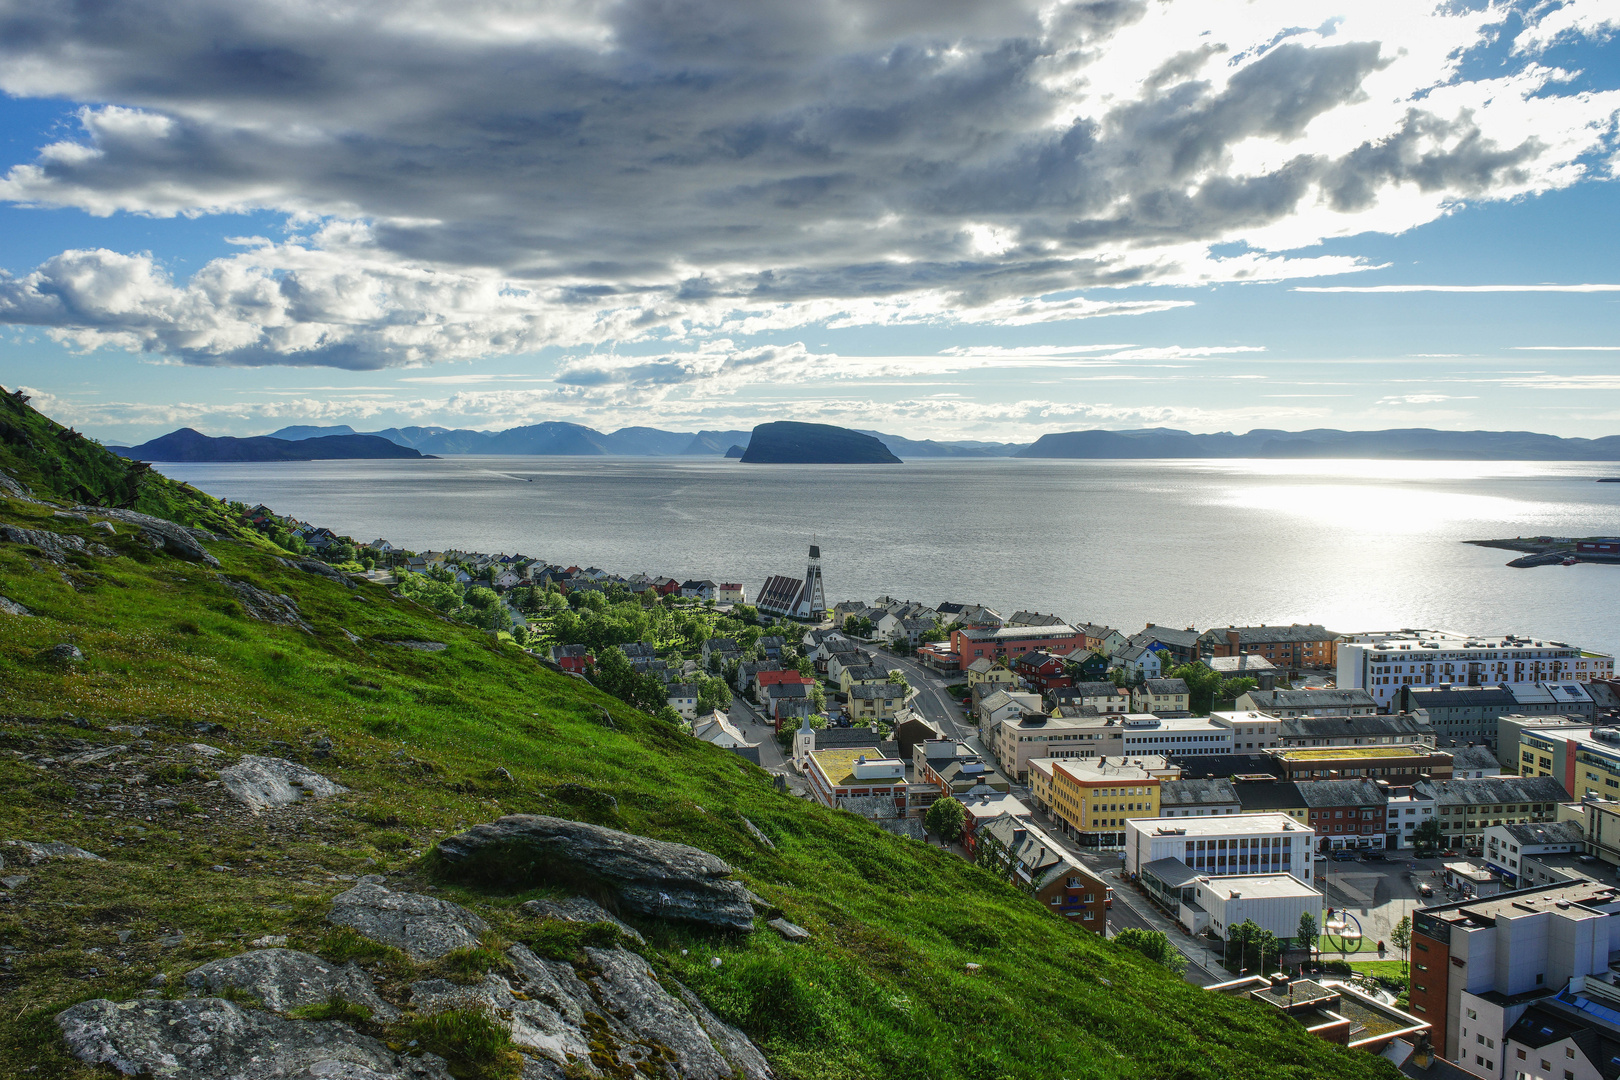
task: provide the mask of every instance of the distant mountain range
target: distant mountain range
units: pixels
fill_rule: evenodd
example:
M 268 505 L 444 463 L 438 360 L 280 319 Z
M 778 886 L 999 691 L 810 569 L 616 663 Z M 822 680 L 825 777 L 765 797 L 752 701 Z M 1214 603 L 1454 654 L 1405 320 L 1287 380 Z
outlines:
M 548 422 L 494 432 L 433 426 L 394 428 L 368 433 L 430 455 L 725 456 L 733 446 L 748 447 L 751 431 L 705 430 L 686 434 L 647 427 L 624 428 L 608 433 L 568 422 Z M 903 457 L 968 457 L 1009 456 L 1025 444 L 919 441 L 873 431 L 860 431 L 881 441 L 893 454 Z M 269 438 L 295 440 L 356 434 L 350 426 L 340 425 L 327 427 L 291 426 L 272 433 Z
M 1620 435 L 1595 439 L 1565 438 L 1532 432 L 1442 431 L 1431 429 L 1396 429 L 1380 431 L 1344 431 L 1326 428 L 1294 433 L 1260 428 L 1241 435 L 1229 433 L 1195 434 L 1180 430 L 1160 428 L 1128 431 L 1090 430 L 1045 435 L 1015 455 L 1027 458 L 1119 459 L 1162 458 L 1265 458 L 1288 459 L 1331 458 L 1431 460 L 1620 460 Z
M 106 447 L 124 458 L 163 462 L 254 462 L 322 460 L 368 458 L 422 458 L 422 452 L 372 435 L 354 434 L 332 434 L 296 440 L 265 436 L 243 438 L 207 436 L 190 428 L 184 428 L 133 447 Z
M 783 421 L 763 424 L 756 427 L 740 460 L 744 463 L 803 464 L 897 464 L 902 462 L 882 441 L 872 435 L 831 425 Z

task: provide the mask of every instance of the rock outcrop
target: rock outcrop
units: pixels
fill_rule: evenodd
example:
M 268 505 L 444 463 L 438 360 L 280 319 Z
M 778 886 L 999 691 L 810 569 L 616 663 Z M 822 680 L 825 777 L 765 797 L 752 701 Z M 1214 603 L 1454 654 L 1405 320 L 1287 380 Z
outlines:
M 219 777 L 222 786 L 235 798 L 255 811 L 268 810 L 292 804 L 306 798 L 319 799 L 346 792 L 346 788 L 297 763 L 278 758 L 246 755 L 233 765 L 221 770 Z
M 417 1058 L 390 1050 L 387 1046 L 340 1023 L 292 1020 L 216 998 L 183 1000 L 141 999 L 118 1003 L 99 998 L 73 1006 L 56 1017 L 72 1056 L 87 1064 L 105 1064 L 126 1075 L 164 1076 L 194 1080 L 268 1080 L 293 1077 L 335 1080 L 452 1080 L 441 1059 L 427 1053 Z
M 242 604 L 248 616 L 259 621 L 296 628 L 308 634 L 313 634 L 313 630 L 305 620 L 295 602 L 284 594 L 272 594 L 247 582 L 221 577 L 222 583 L 233 593 Z
M 49 859 L 65 858 L 95 861 L 104 861 L 102 856 L 66 843 L 53 841 L 37 842 L 12 840 L 4 842 L 4 846 L 10 850 L 13 855 L 27 862 L 31 865 L 36 865 Z
M 353 588 L 355 583 L 346 575 L 328 564 L 315 559 L 276 557 L 276 561 L 283 566 L 330 579 Z
M 418 962 L 436 959 L 452 951 L 475 947 L 489 926 L 480 916 L 452 902 L 413 893 L 393 892 L 384 886 L 380 877 L 369 875 L 352 888 L 334 898 L 328 921 L 340 926 L 345 926 L 370 939 L 399 948 Z
M 29 499 L 30 491 L 26 487 L 5 472 L 0 471 L 0 493 L 17 499 Z
M 114 557 L 116 552 L 98 543 L 88 542 L 79 537 L 55 532 L 0 523 L 0 538 L 12 543 L 34 547 L 44 554 L 46 558 L 55 563 L 64 563 L 69 554 L 87 555 L 106 558 Z
M 559 901 L 544 899 L 531 900 L 519 906 L 519 910 L 536 918 L 587 924 L 606 923 L 613 925 L 622 933 L 639 943 L 645 942 L 643 936 L 636 930 L 616 917 L 594 901 L 580 896 Z
M 31 617 L 34 613 L 23 605 L 4 596 L 0 596 L 0 613 L 23 617 Z
M 216 568 L 220 565 L 217 559 L 203 548 L 188 529 L 171 521 L 128 510 L 77 505 L 76 510 L 137 527 L 154 547 L 187 561 L 196 562 Z
M 377 995 L 367 974 L 354 964 L 335 965 L 306 952 L 281 948 L 265 948 L 231 957 L 212 961 L 186 974 L 185 981 L 189 989 L 210 997 L 230 988 L 252 995 L 267 1009 L 282 1013 L 298 1007 L 323 1004 L 334 997 L 368 1008 L 374 1018 L 388 1023 L 399 1018 L 399 1010 Z
M 650 916 L 687 921 L 742 932 L 753 930 L 753 897 L 743 885 L 732 878 L 732 868 L 717 856 L 686 845 L 654 840 L 590 824 L 537 815 L 510 815 L 441 841 L 437 852 L 452 869 L 520 881 L 587 880 L 612 888 L 621 908 Z

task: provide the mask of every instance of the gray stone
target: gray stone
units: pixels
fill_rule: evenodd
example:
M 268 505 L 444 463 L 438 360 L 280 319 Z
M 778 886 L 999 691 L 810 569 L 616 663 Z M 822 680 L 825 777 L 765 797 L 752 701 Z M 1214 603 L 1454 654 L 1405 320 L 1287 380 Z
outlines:
M 34 613 L 23 605 L 4 596 L 0 596 L 0 613 L 21 617 L 31 617 Z
M 748 818 L 742 817 L 741 819 L 750 836 L 763 846 L 772 851 L 776 850 L 776 846 L 773 841 Z
M 12 840 L 4 842 L 5 846 L 19 849 L 18 854 L 32 865 L 36 865 L 46 860 L 59 858 L 104 861 L 103 857 L 72 845 L 54 841 L 35 842 Z
M 559 901 L 544 899 L 531 900 L 521 905 L 519 910 L 537 918 L 589 924 L 600 923 L 611 923 L 622 933 L 639 943 L 645 943 L 643 936 L 636 930 L 613 915 L 594 901 L 581 896 Z
M 368 876 L 352 888 L 334 898 L 328 921 L 340 926 L 346 926 L 370 939 L 399 948 L 418 962 L 433 960 L 455 950 L 475 947 L 489 926 L 481 917 L 451 902 L 418 894 L 392 892 L 382 885 L 380 877 Z
M 647 1048 L 665 1048 L 676 1058 L 676 1074 L 684 1080 L 729 1080 L 734 1072 L 690 1010 L 664 990 L 644 958 L 621 949 L 603 950 L 586 948 L 586 954 L 599 973 L 590 980 L 602 1004 Z M 623 1047 L 619 1059 L 629 1065 L 625 1052 L 633 1047 Z
M 216 558 L 202 547 L 188 529 L 171 521 L 128 510 L 80 506 L 75 509 L 140 528 L 142 532 L 157 548 L 182 559 L 218 568 L 220 564 Z
M 93 555 L 99 557 L 114 557 L 116 553 L 103 545 L 86 541 L 76 536 L 0 523 L 0 538 L 13 543 L 31 546 L 39 550 L 51 561 L 59 564 L 64 563 L 69 554 Z
M 306 797 L 312 799 L 326 798 L 349 790 L 302 765 L 279 758 L 245 755 L 237 763 L 222 770 L 219 777 L 222 786 L 236 799 L 256 811 L 274 809 L 295 803 Z
M 284 594 L 273 594 L 242 581 L 222 577 L 222 582 L 240 601 L 249 617 L 263 622 L 295 628 L 312 635 L 314 631 L 305 620 L 295 602 Z
M 514 1045 L 565 1066 L 571 1058 L 589 1058 L 590 1050 L 582 1003 L 591 1004 L 588 991 L 574 979 L 580 990 L 579 998 L 568 993 L 556 979 L 520 980 L 525 985 L 519 997 L 508 978 L 489 973 L 481 984 L 464 986 L 437 979 L 420 981 L 411 987 L 410 1006 L 422 1016 L 452 1009 L 489 1009 L 508 1027 Z M 528 989 L 532 985 L 540 991 L 554 983 L 562 998 L 561 1003 L 544 999 Z M 534 958 L 537 966 L 546 963 Z
M 30 494 L 29 489 L 4 472 L 0 470 L 0 493 L 19 499 L 27 499 Z
M 754 914 L 748 890 L 732 877 L 732 868 L 718 857 L 690 846 L 654 840 L 590 824 L 537 815 L 510 815 L 441 841 L 437 849 L 449 867 L 468 867 L 484 856 L 508 862 L 507 873 L 516 878 L 542 879 L 559 868 L 571 876 L 583 874 L 615 889 L 620 908 L 655 917 L 684 920 L 743 932 L 752 931 Z
M 82 753 L 71 758 L 65 759 L 64 764 L 75 766 L 80 766 L 97 763 L 109 758 L 128 751 L 129 747 L 125 745 L 118 745 L 109 747 L 104 747 Z
M 715 1047 L 727 1060 L 743 1080 L 771 1080 L 773 1074 L 763 1054 L 745 1034 L 715 1017 L 685 985 L 677 982 L 676 986 L 682 1000 L 699 1022 Z
M 211 758 L 223 755 L 224 751 L 216 747 L 207 744 L 197 743 L 192 743 L 184 745 L 183 749 L 199 756 Z
M 36 655 L 39 659 L 53 663 L 76 663 L 85 661 L 84 653 L 75 645 L 70 643 L 61 643 L 39 651 Z
M 768 920 L 767 926 L 776 931 L 786 940 L 796 942 L 808 940 L 811 936 L 806 929 L 781 917 Z
M 384 643 L 414 651 L 434 653 L 444 651 L 448 648 L 447 644 L 438 642 L 409 640 L 393 640 Z
M 328 564 L 315 559 L 277 557 L 276 561 L 285 567 L 324 577 L 352 588 L 356 587 L 353 581 L 346 575 Z
M 190 1080 L 267 1080 L 296 1077 L 329 1080 L 451 1080 L 442 1060 L 430 1054 L 415 1058 L 395 1051 L 341 1023 L 292 1020 L 216 998 L 169 1000 L 154 998 L 117 1003 L 103 999 L 82 1002 L 58 1014 L 57 1020 L 72 1056 L 87 1064 L 106 1064 L 126 1075 L 168 1076 Z
M 0 885 L 4 885 L 8 889 L 15 889 L 21 887 L 28 879 L 28 875 L 22 874 L 16 874 L 0 877 Z
M 216 996 L 229 986 L 252 995 L 266 1008 L 281 1014 L 303 1006 L 323 1004 L 333 996 L 370 1009 L 374 1018 L 388 1023 L 399 1018 L 399 1010 L 376 995 L 369 976 L 354 963 L 339 966 L 306 952 L 272 947 L 212 961 L 184 975 L 187 986 L 201 996 Z

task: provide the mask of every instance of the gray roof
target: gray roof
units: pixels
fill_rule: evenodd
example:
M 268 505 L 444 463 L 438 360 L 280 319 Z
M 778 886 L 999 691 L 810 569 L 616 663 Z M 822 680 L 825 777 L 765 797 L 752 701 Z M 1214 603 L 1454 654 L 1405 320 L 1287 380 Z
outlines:
M 1229 641 L 1228 635 L 1235 631 L 1240 644 L 1245 645 L 1272 642 L 1297 642 L 1330 640 L 1341 636 L 1318 624 L 1296 624 L 1231 627 L 1220 629 L 1213 628 L 1205 631 L 1198 637 L 1198 641 L 1219 644 Z
M 1071 689 L 1074 694 L 1081 697 L 1114 696 L 1120 696 L 1121 689 L 1111 682 L 1101 681 L 1076 683 Z
M 1301 807 L 1307 805 L 1297 783 L 1279 780 L 1274 782 L 1251 781 L 1234 784 L 1243 811 L 1247 813 L 1267 812 Z
M 1158 679 L 1146 679 L 1143 683 L 1143 688 L 1147 693 L 1162 695 L 1183 695 L 1190 694 L 1190 690 L 1185 680 L 1177 678 L 1160 678 Z
M 1305 689 L 1289 689 L 1264 692 L 1257 690 L 1249 691 L 1248 696 L 1262 712 L 1267 705 L 1279 708 L 1295 709 L 1360 707 L 1365 708 L 1376 708 L 1376 702 L 1368 691 L 1361 689 L 1343 689 L 1309 688 Z
M 1560 822 L 1524 823 L 1499 826 L 1521 845 L 1564 844 L 1584 844 L 1585 837 L 1583 829 L 1578 823 L 1571 821 Z
M 1175 888 L 1188 884 L 1197 879 L 1201 875 L 1178 858 L 1168 857 L 1146 863 L 1142 868 L 1143 872 L 1150 874 L 1168 887 Z
M 1496 769 L 1500 771 L 1500 764 L 1495 753 L 1483 746 L 1469 746 L 1455 749 L 1452 754 L 1454 770 Z
M 1161 781 L 1159 788 L 1160 803 L 1162 808 L 1179 808 L 1214 805 L 1240 804 L 1236 787 L 1231 780 L 1222 778 Z
M 1294 784 L 1306 806 L 1314 808 L 1350 806 L 1383 806 L 1387 801 L 1386 793 L 1373 780 L 1359 779 L 1343 779 L 1339 780 L 1296 780 Z
M 766 686 L 766 696 L 772 698 L 804 698 L 809 697 L 809 687 L 801 683 L 776 683 Z
M 1060 626 L 1069 625 L 1066 621 L 1054 615 L 1047 615 L 1035 612 L 1021 610 L 1014 613 L 1007 621 L 1007 625 L 1014 626 Z
M 1282 738 L 1335 739 L 1349 737 L 1367 737 L 1421 735 L 1433 735 L 1433 728 L 1418 721 L 1408 714 L 1364 715 L 1343 716 L 1314 716 L 1283 718 L 1278 721 L 1278 732 Z
M 839 678 L 846 672 L 853 681 L 869 679 L 882 680 L 886 679 L 888 673 L 886 669 L 875 665 L 843 665 Z
M 1197 643 L 1199 632 L 1193 628 L 1178 629 L 1169 627 L 1151 625 L 1128 638 L 1133 645 L 1145 645 L 1155 640 L 1169 646 L 1185 649 L 1192 649 Z
M 1430 687 L 1402 687 L 1403 693 L 1410 698 L 1410 708 L 1458 707 L 1501 707 L 1511 712 L 1517 705 L 1512 694 L 1503 686 L 1462 687 L 1442 685 Z
M 688 697 L 695 698 L 699 696 L 697 687 L 689 684 L 673 684 L 665 687 L 665 692 L 668 697 Z
M 1496 777 L 1490 778 L 1417 781 L 1413 788 L 1434 798 L 1441 805 L 1480 805 L 1508 803 L 1544 803 L 1569 802 L 1570 796 L 1559 781 L 1550 777 L 1527 778 L 1523 777 Z
M 646 642 L 632 642 L 620 646 L 622 652 L 629 658 L 652 658 L 656 656 L 656 649 L 653 644 Z
M 1243 653 L 1236 656 L 1222 657 L 1210 657 L 1202 662 L 1211 670 L 1229 677 L 1279 671 L 1278 666 L 1256 653 Z
M 857 685 L 850 687 L 849 696 L 863 700 L 887 700 L 900 698 L 904 693 L 898 685 L 885 683 L 874 685 Z
M 829 727 L 815 732 L 815 745 L 817 750 L 880 747 L 883 743 L 881 735 L 876 731 L 866 727 Z

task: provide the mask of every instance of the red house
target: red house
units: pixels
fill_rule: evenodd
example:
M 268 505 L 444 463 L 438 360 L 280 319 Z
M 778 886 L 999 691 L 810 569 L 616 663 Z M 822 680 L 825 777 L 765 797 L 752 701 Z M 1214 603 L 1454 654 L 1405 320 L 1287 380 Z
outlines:
M 1013 671 L 1024 679 L 1038 692 L 1043 693 L 1053 690 L 1072 687 L 1073 681 L 1066 671 L 1066 661 L 1043 651 L 1030 651 L 1019 655 L 1013 664 Z
M 1576 541 L 1576 553 L 1583 555 L 1596 555 L 1620 558 L 1620 538 L 1615 537 L 1580 540 Z
M 584 645 L 563 645 L 551 647 L 551 660 L 565 671 L 583 675 L 588 664 L 594 666 L 595 658 Z
M 1033 650 L 1066 656 L 1081 648 L 1085 641 L 1084 633 L 1068 625 L 995 629 L 981 628 L 953 628 L 951 635 L 951 649 L 958 657 L 959 669 L 964 671 L 976 660 L 982 658 L 993 660 L 999 657 L 1013 658 Z

